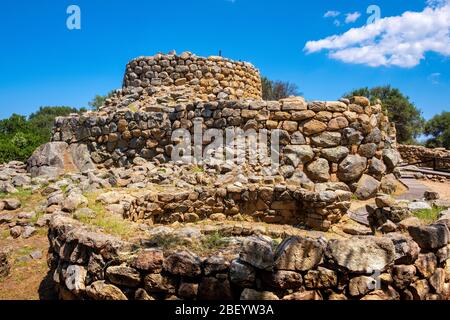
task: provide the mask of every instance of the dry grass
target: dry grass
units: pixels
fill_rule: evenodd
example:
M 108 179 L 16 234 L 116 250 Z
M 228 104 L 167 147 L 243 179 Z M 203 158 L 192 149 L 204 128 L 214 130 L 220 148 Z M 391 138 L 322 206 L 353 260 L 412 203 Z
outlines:
M 84 224 L 91 225 L 97 227 L 101 229 L 106 233 L 118 236 L 124 239 L 128 239 L 136 235 L 138 231 L 134 225 L 128 221 L 125 221 L 122 217 L 115 215 L 107 211 L 101 203 L 96 202 L 97 197 L 100 193 L 99 192 L 85 193 L 84 195 L 88 200 L 88 207 L 95 212 L 95 217 L 83 216 L 78 216 L 78 220 Z

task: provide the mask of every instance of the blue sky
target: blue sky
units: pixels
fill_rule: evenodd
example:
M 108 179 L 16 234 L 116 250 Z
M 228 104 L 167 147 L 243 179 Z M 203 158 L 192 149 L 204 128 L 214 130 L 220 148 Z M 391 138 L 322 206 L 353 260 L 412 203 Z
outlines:
M 437 41 L 442 41 L 440 49 L 423 51 L 423 59 L 406 67 L 394 62 L 372 66 L 379 56 L 367 63 L 360 57 L 349 63 L 360 52 L 346 51 L 336 47 L 340 37 L 329 45 L 318 44 L 308 53 L 305 48 L 306 42 L 324 39 L 333 35 L 340 36 L 352 28 L 359 28 L 361 34 L 368 18 L 367 7 L 374 4 L 381 8 L 381 18 L 399 16 L 406 11 L 422 12 L 427 5 L 425 0 L 372 1 L 360 0 L 320 0 L 314 1 L 292 0 L 265 1 L 261 0 L 145 0 L 112 1 L 108 0 L 28 0 L 3 1 L 0 8 L 0 40 L 2 44 L 0 52 L 0 118 L 9 117 L 12 113 L 29 114 L 44 105 L 66 105 L 85 108 L 92 97 L 120 87 L 126 63 L 134 57 L 170 51 L 190 51 L 202 56 L 215 55 L 220 49 L 224 55 L 236 60 L 251 61 L 266 77 L 295 82 L 307 99 L 333 100 L 354 88 L 390 84 L 399 88 L 421 109 L 426 119 L 445 110 L 450 110 L 450 69 L 448 27 Z M 81 30 L 68 30 L 66 26 L 66 9 L 71 3 L 81 7 Z M 407 29 L 399 38 L 414 44 L 418 31 L 404 23 Z M 361 13 L 357 21 L 345 23 L 346 13 Z M 340 12 L 336 17 L 323 17 L 327 11 Z M 380 43 L 381 48 L 397 42 L 395 34 L 390 44 Z M 442 31 L 442 27 L 432 25 L 437 31 Z

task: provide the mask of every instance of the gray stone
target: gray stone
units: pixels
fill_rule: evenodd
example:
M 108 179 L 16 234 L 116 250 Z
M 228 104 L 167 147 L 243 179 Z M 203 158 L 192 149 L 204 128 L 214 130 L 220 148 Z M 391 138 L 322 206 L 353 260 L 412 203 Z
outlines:
M 413 241 L 411 237 L 408 236 L 401 233 L 391 233 L 386 236 L 393 242 L 395 249 L 395 264 L 413 264 L 417 259 L 420 252 L 420 248 L 417 243 Z
M 341 162 L 338 168 L 338 176 L 341 181 L 352 182 L 360 178 L 366 168 L 367 164 L 367 159 L 358 155 L 349 155 Z
M 374 178 L 369 175 L 363 174 L 358 183 L 357 182 L 357 187 L 355 193 L 356 197 L 358 197 L 358 199 L 365 200 L 370 198 L 376 195 L 380 186 L 380 182 Z
M 65 166 L 65 161 L 64 156 L 67 150 L 68 144 L 64 142 L 50 142 L 39 147 L 27 161 L 28 169 L 32 177 L 44 175 L 57 176 L 63 173 Z
M 393 149 L 387 149 L 383 150 L 383 159 L 386 165 L 388 170 L 391 171 L 395 169 L 395 168 L 401 160 L 401 157 L 398 151 Z
M 431 252 L 428 253 L 420 254 L 419 254 L 418 258 L 415 262 L 414 266 L 418 269 L 417 270 L 423 277 L 427 278 L 431 277 L 434 273 L 438 265 L 437 259 L 435 255 Z
M 276 250 L 275 259 L 275 267 L 277 270 L 300 271 L 306 271 L 315 268 L 321 262 L 325 248 L 325 244 L 318 240 L 307 238 L 293 237 L 289 237 L 282 242 Z
M 323 289 L 335 287 L 337 284 L 337 275 L 335 271 L 327 269 L 322 267 L 318 267 L 317 270 L 309 270 L 304 277 L 304 281 L 306 288 L 311 289 Z
M 263 281 L 269 286 L 274 288 L 285 289 L 297 289 L 301 287 L 303 283 L 303 280 L 301 274 L 293 271 L 278 270 L 271 273 L 263 273 Z
M 341 142 L 341 134 L 338 132 L 329 132 L 327 131 L 311 137 L 311 141 L 313 145 L 320 147 L 327 147 L 329 148 L 338 146 Z
M 71 265 L 67 268 L 66 273 L 65 284 L 68 289 L 73 293 L 75 294 L 79 294 L 84 292 L 86 288 L 85 285 L 87 273 L 87 271 L 84 267 L 76 265 Z
M 325 182 L 329 180 L 330 180 L 330 168 L 327 160 L 320 158 L 319 158 L 306 166 L 306 172 L 310 179 L 317 182 Z
M 271 270 L 273 266 L 274 260 L 274 254 L 272 248 L 273 242 L 264 237 L 258 236 L 252 236 L 245 239 L 243 243 L 240 255 L 240 260 L 246 262 L 255 267 L 259 269 L 267 270 Z
M 4 207 L 5 210 L 15 210 L 20 208 L 21 206 L 21 202 L 17 199 L 3 199 Z
M 432 209 L 430 205 L 426 202 L 420 201 L 416 201 L 408 204 L 408 208 L 413 212 L 415 211 L 426 210 L 430 210 Z
M 284 155 L 290 164 L 291 164 L 295 167 L 302 163 L 306 163 L 310 161 L 314 158 L 314 152 L 313 152 L 311 147 L 307 145 L 289 145 L 284 148 Z
M 321 157 L 322 157 L 332 162 L 338 163 L 339 162 L 349 154 L 349 149 L 345 147 L 341 146 L 337 146 L 339 147 L 331 148 L 326 148 L 321 150 Z
M 370 174 L 378 178 L 381 178 L 382 176 L 386 171 L 386 167 L 383 161 L 376 158 L 372 158 L 369 166 L 368 169 L 369 174 Z
M 416 272 L 416 267 L 413 265 L 395 265 L 392 272 L 394 284 L 396 288 L 402 289 L 406 289 L 414 280 L 415 282 Z
M 347 240 L 333 240 L 329 242 L 326 251 L 326 256 L 338 266 L 355 273 L 371 274 L 376 271 L 384 271 L 388 266 L 394 262 L 395 254 L 395 249 L 393 243 L 388 239 L 369 236 L 365 237 L 357 237 Z
M 201 261 L 199 257 L 192 253 L 187 251 L 180 252 L 174 253 L 167 257 L 164 261 L 163 265 L 163 269 L 171 273 L 171 274 L 184 276 L 193 277 L 197 276 L 201 274 Z
M 130 267 L 124 266 L 111 266 L 106 269 L 106 276 L 110 282 L 116 285 L 130 287 L 136 287 L 140 284 L 141 280 L 140 275 L 138 271 Z
M 34 235 L 37 231 L 38 230 L 34 227 L 30 226 L 25 226 L 23 230 L 22 237 L 22 238 L 26 239 L 29 238 Z
M 440 224 L 433 224 L 435 225 L 423 226 L 412 226 L 408 228 L 408 232 L 414 240 L 421 248 L 426 249 L 438 249 L 447 245 L 450 240 L 449 231 L 446 225 Z
M 253 287 L 256 277 L 254 268 L 248 265 L 237 260 L 233 260 L 230 267 L 230 278 L 231 282 L 241 287 Z
M 375 154 L 377 150 L 377 144 L 373 143 L 366 143 L 368 144 L 364 144 L 360 145 L 358 152 L 361 156 L 368 158 L 372 158 Z

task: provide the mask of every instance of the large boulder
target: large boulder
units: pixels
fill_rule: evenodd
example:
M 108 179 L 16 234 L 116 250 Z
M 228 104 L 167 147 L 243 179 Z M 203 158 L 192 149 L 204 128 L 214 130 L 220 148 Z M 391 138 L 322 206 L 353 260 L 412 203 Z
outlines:
M 321 261 L 324 253 L 325 245 L 322 241 L 308 238 L 291 237 L 284 240 L 277 249 L 275 256 L 275 267 L 277 270 L 300 271 L 306 271 L 315 268 Z
M 383 159 L 386 165 L 388 170 L 391 171 L 395 169 L 395 168 L 401 160 L 401 157 L 398 151 L 394 149 L 387 149 L 383 150 Z
M 441 248 L 445 246 L 449 243 L 450 239 L 449 230 L 445 224 L 433 224 L 435 225 L 423 226 L 412 226 L 408 228 L 408 232 L 414 240 L 421 248 L 426 249 L 437 249 Z
M 259 269 L 267 270 L 271 270 L 273 266 L 274 260 L 274 254 L 272 248 L 273 243 L 264 237 L 256 236 L 252 236 L 245 239 L 243 243 L 242 249 L 240 255 L 240 259 Z
M 393 243 L 388 239 L 369 236 L 367 237 L 355 237 L 347 240 L 333 240 L 329 242 L 326 251 L 327 258 L 339 267 L 354 273 L 371 274 L 376 271 L 383 272 L 391 264 L 394 262 L 395 256 L 395 249 Z
M 201 266 L 202 261 L 198 256 L 192 253 L 187 251 L 179 252 L 174 253 L 166 258 L 163 264 L 163 268 L 167 271 L 172 274 L 190 277 L 194 277 L 200 275 L 202 271 Z
M 27 161 L 27 169 L 31 174 L 32 177 L 43 176 L 50 176 L 54 177 L 62 174 L 66 171 L 75 171 L 77 170 L 82 172 L 96 168 L 92 161 L 87 146 L 84 144 L 74 144 L 69 146 L 66 142 L 50 142 L 39 147 Z
M 367 165 L 367 159 L 358 155 L 349 155 L 341 162 L 338 168 L 338 177 L 341 181 L 348 182 L 352 182 L 360 178 L 363 173 L 366 169 Z
M 289 145 L 285 147 L 284 151 L 284 155 L 290 164 L 291 164 L 295 167 L 302 163 L 306 163 L 310 161 L 314 158 L 314 153 L 311 147 L 307 145 Z
M 369 175 L 363 174 L 363 176 L 362 176 L 357 184 L 357 188 L 355 194 L 357 198 L 361 200 L 365 200 L 375 196 L 380 186 L 380 182 L 374 178 Z

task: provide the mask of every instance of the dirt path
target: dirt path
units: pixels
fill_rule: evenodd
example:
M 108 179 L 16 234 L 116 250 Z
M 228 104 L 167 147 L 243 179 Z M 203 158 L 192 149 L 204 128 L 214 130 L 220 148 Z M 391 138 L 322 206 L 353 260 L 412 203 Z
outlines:
M 46 300 L 56 298 L 52 289 L 51 281 L 49 281 L 48 272 L 47 259 L 48 242 L 44 229 L 40 230 L 38 234 L 28 239 L 10 239 L 6 238 L 6 232 L 4 228 L 0 228 L 0 232 L 4 235 L 0 239 L 0 247 L 6 247 L 11 249 L 10 261 L 12 266 L 10 275 L 5 278 L 0 280 L 0 300 Z M 42 253 L 41 259 L 32 259 L 29 254 L 38 250 Z
M 450 201 L 450 183 L 445 183 L 437 182 L 426 180 L 421 180 L 420 182 L 431 190 L 439 193 L 441 199 Z

